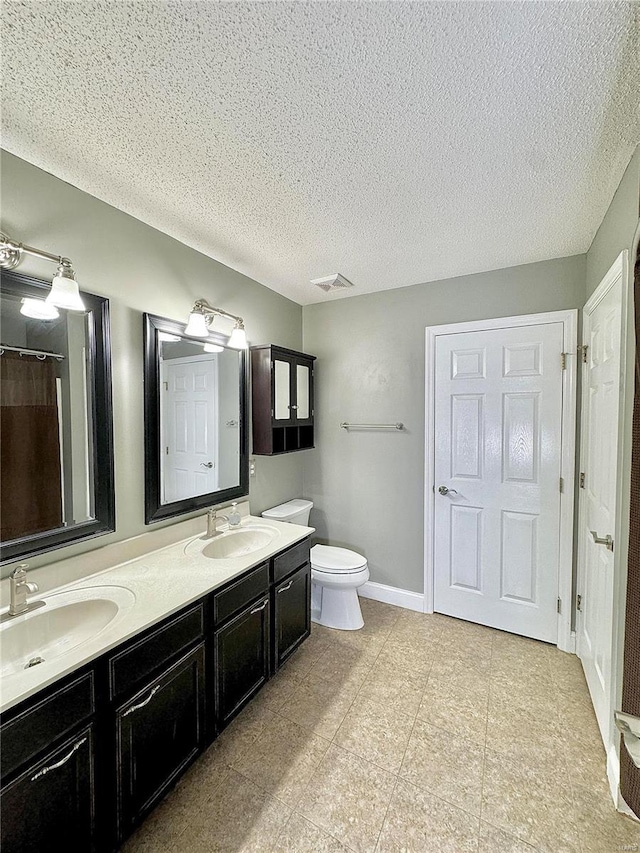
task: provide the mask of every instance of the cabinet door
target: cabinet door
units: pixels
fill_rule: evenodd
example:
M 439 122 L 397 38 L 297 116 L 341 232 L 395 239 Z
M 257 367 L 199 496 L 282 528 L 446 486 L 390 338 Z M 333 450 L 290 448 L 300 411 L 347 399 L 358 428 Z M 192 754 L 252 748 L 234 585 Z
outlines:
M 299 426 L 313 424 L 313 361 L 299 358 L 295 362 L 295 413 L 296 421 Z
M 204 644 L 202 643 L 148 685 L 116 712 L 118 800 L 118 831 L 121 841 L 135 824 L 149 811 L 171 783 L 198 752 L 204 738 Z
M 1 791 L 1 848 L 4 853 L 41 853 L 55 848 L 73 853 L 89 853 L 95 849 L 94 819 L 95 807 L 95 787 L 92 727 L 90 726 L 34 764 Z
M 274 617 L 275 631 L 274 665 L 277 670 L 310 633 L 310 609 L 311 575 L 310 565 L 306 564 L 296 571 L 291 577 L 274 588 Z
M 272 365 L 273 387 L 272 395 L 273 403 L 273 419 L 274 425 L 281 426 L 292 424 L 295 420 L 295 383 L 296 371 L 294 358 L 274 353 Z
M 214 634 L 216 684 L 216 713 L 218 730 L 222 729 L 259 690 L 269 677 L 269 646 L 270 614 L 269 599 L 266 598 L 249 606 L 229 623 Z

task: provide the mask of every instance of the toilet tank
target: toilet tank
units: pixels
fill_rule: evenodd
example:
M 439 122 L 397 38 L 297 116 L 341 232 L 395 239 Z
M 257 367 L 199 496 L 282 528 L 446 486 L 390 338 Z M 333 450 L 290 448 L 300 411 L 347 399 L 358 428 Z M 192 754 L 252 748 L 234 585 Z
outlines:
M 262 517 L 269 518 L 279 521 L 308 526 L 310 509 L 313 507 L 313 502 L 301 499 L 294 499 L 262 512 Z

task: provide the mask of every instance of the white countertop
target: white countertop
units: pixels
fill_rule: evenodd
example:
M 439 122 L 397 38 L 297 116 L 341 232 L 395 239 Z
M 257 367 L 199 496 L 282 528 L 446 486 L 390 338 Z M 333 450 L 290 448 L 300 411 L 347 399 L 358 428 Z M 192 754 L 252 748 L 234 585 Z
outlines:
M 196 548 L 197 553 L 185 553 L 186 545 L 203 536 L 191 536 L 173 544 L 92 574 L 68 584 L 28 597 L 32 601 L 65 591 L 101 586 L 119 586 L 130 590 L 136 598 L 133 606 L 123 615 L 119 615 L 95 636 L 81 645 L 29 669 L 0 678 L 0 711 L 4 712 L 26 698 L 98 657 L 224 584 L 230 580 L 313 533 L 314 528 L 249 516 L 242 519 L 242 527 L 254 525 L 276 530 L 275 538 L 268 544 L 246 555 L 219 559 L 207 558 Z M 10 626 L 30 618 L 28 613 L 2 624 Z M 46 612 L 42 608 L 32 612 L 38 614 Z M 203 547 L 217 539 L 202 542 Z M 0 613 L 6 613 L 6 606 Z

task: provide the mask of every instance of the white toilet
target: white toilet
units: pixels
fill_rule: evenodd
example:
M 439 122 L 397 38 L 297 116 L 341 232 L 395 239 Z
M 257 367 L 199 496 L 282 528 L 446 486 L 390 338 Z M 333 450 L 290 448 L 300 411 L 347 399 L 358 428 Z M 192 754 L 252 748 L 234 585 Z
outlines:
M 357 592 L 358 588 L 369 580 L 369 571 L 366 558 L 348 549 L 316 544 L 310 551 L 312 585 L 311 616 L 313 622 L 329 627 L 344 630 L 356 630 L 362 628 L 364 624 Z M 274 520 L 308 526 L 309 514 L 313 505 L 311 501 L 296 499 L 262 512 L 262 516 Z

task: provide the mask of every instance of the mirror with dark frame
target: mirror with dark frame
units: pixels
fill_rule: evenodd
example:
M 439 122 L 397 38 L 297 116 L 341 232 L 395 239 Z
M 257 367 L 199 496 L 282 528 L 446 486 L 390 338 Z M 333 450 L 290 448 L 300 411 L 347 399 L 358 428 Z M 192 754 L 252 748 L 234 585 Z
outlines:
M 145 520 L 147 524 L 186 513 L 246 495 L 248 491 L 248 432 L 247 428 L 248 360 L 246 351 L 229 348 L 226 337 L 211 332 L 207 339 L 188 337 L 183 324 L 165 318 L 144 314 L 145 486 Z
M 85 312 L 51 308 L 42 312 L 43 301 L 51 289 L 51 282 L 3 270 L 0 276 L 0 558 L 2 564 L 30 557 L 115 530 L 109 307 L 108 299 L 82 291 Z

